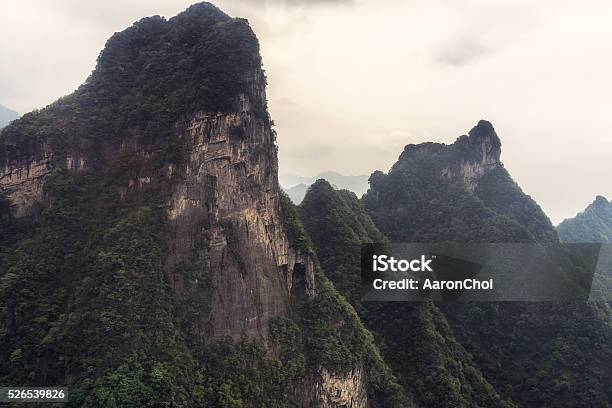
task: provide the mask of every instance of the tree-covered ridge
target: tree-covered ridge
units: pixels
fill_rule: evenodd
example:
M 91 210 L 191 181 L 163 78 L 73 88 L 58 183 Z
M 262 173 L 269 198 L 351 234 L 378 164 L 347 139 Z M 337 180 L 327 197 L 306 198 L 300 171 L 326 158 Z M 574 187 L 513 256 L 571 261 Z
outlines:
M 445 318 L 433 304 L 372 303 L 362 304 L 359 299 L 361 243 L 384 243 L 388 241 L 375 226 L 354 193 L 335 189 L 325 180 L 318 180 L 309 190 L 299 209 L 301 218 L 315 246 L 322 267 L 342 295 L 346 296 L 358 311 L 365 324 L 374 334 L 386 360 L 398 376 L 401 384 L 408 392 L 415 404 L 425 407 L 512 407 L 511 403 L 503 400 L 484 378 L 468 354 L 455 338 Z
M 609 306 L 605 304 L 546 304 L 493 303 L 476 305 L 460 304 L 440 304 L 441 308 L 457 340 L 473 357 L 475 363 L 486 379 L 502 397 L 524 407 L 541 407 L 612 406 L 610 387 L 612 348 L 612 332 Z M 377 227 L 393 241 L 420 242 L 454 241 L 459 242 L 555 242 L 557 238 L 549 220 L 534 201 L 524 194 L 499 162 L 468 184 L 462 177 L 450 177 L 443 170 L 451 163 L 474 163 L 478 149 L 468 150 L 465 159 L 461 150 L 451 149 L 455 155 L 449 163 L 449 146 L 426 143 L 419 148 L 407 148 L 388 175 L 378 172 L 371 176 L 371 189 L 362 200 Z M 468 146 L 470 137 L 461 137 L 462 143 Z M 580 259 L 574 265 L 580 268 Z
M 541 242 L 557 242 L 558 238 L 551 221 L 538 204 L 528 195 L 524 193 L 520 187 L 511 177 L 505 168 L 499 167 L 485 174 L 479 181 L 475 189 L 474 194 L 483 202 L 485 206 L 498 213 L 516 221 L 527 229 L 536 241 Z
M 319 178 L 309 189 L 299 208 L 300 217 L 303 221 L 309 235 L 316 245 L 317 253 L 323 269 L 339 291 L 355 306 L 358 302 L 360 281 L 359 276 L 359 270 L 360 265 L 355 255 L 360 253 L 360 245 L 369 242 L 383 243 L 388 240 L 379 231 L 365 212 L 354 193 L 346 190 L 336 190 L 325 180 Z
M 349 293 L 342 290 L 338 292 L 327 275 L 338 276 L 332 267 L 328 273 L 322 266 L 330 264 L 324 259 L 324 263 L 319 264 L 314 245 L 302 222 L 302 218 L 288 196 L 283 194 L 283 211 L 290 238 L 294 245 L 312 256 L 315 262 L 315 278 L 318 293 L 313 301 L 303 296 L 292 297 L 292 310 L 304 337 L 304 346 L 305 354 L 310 361 L 313 370 L 320 366 L 337 374 L 347 374 L 350 370 L 360 369 L 365 372 L 369 402 L 373 407 L 400 407 L 413 406 L 406 398 L 403 388 L 398 384 L 395 376 L 382 358 L 371 334 L 364 326 L 352 305 L 344 299 Z M 323 189 L 332 188 L 323 179 L 314 184 Z M 355 287 L 352 278 L 348 283 L 351 289 Z
M 436 240 L 444 240 L 480 242 L 510 242 L 553 241 L 557 238 L 553 226 L 538 205 L 517 186 L 499 160 L 501 143 L 491 124 L 481 120 L 466 136 L 460 136 L 453 145 L 430 143 L 407 146 L 387 175 L 377 170 L 370 176 L 370 190 L 363 198 L 364 205 L 377 225 L 392 241 L 421 242 Z M 462 175 L 462 171 L 472 177 L 468 180 Z
M 562 242 L 585 242 L 612 243 L 612 203 L 602 196 L 597 196 L 595 200 L 583 211 L 579 213 L 573 218 L 566 219 L 557 226 L 557 231 Z

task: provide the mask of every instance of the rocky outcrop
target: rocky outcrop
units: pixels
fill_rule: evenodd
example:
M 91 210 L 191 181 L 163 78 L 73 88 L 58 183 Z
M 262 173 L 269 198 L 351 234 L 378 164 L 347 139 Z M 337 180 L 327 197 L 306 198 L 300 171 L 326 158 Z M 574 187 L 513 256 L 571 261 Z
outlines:
M 319 401 L 323 406 L 333 408 L 364 408 L 368 406 L 368 400 L 366 390 L 364 372 L 360 369 L 351 370 L 346 376 L 337 376 L 322 368 L 320 381 L 317 385 L 317 397 Z
M 449 178 L 463 178 L 470 190 L 473 192 L 479 179 L 492 170 L 503 166 L 500 161 L 501 149 L 501 143 L 491 123 L 483 120 L 481 120 L 475 127 L 471 129 L 468 135 L 460 136 L 451 147 L 456 150 L 464 153 L 459 161 L 451 164 L 442 170 L 442 176 Z
M 0 191 L 4 193 L 11 202 L 13 216 L 19 218 L 30 215 L 44 204 L 43 187 L 45 179 L 58 164 L 52 164 L 53 154 L 50 149 L 42 146 L 43 153 L 38 157 L 33 157 L 29 160 L 13 162 L 7 163 L 0 173 Z M 71 171 L 78 172 L 84 171 L 87 167 L 85 158 L 81 156 L 74 156 L 69 154 L 63 156 L 60 160 L 60 165 Z
M 296 390 L 296 397 L 302 399 L 299 401 L 295 401 L 295 405 L 307 407 L 313 406 L 331 408 L 359 408 L 374 407 L 378 406 L 376 402 L 368 398 L 365 374 L 362 368 L 356 368 L 344 375 L 336 375 L 323 368 L 316 375 L 310 377 L 303 382 L 299 390 Z
M 451 178 L 463 178 L 469 189 L 474 191 L 479 179 L 492 170 L 503 166 L 500 161 L 501 149 L 501 145 L 500 140 L 497 135 L 490 122 L 482 120 L 466 135 L 461 136 L 448 148 L 462 153 L 460 159 L 451 163 L 441 171 L 442 177 Z
M 274 134 L 267 115 L 257 111 L 252 107 L 265 105 L 265 77 L 260 69 L 248 76 L 249 94 L 240 94 L 236 103 L 237 111 L 229 113 L 198 112 L 175 124 L 175 137 L 182 141 L 185 159 L 179 169 L 170 163 L 164 164 L 159 174 L 144 166 L 118 188 L 123 196 L 141 189 L 156 177 L 163 177 L 170 181 L 178 180 L 172 187 L 172 193 L 168 201 L 167 215 L 175 233 L 169 238 L 168 273 L 179 297 L 189 290 L 181 275 L 176 272 L 177 266 L 204 250 L 208 255 L 209 271 L 214 289 L 210 316 L 205 316 L 200 325 L 201 332 L 209 334 L 205 326 L 209 319 L 213 338 L 228 336 L 238 339 L 244 335 L 260 338 L 266 337 L 270 317 L 287 315 L 289 298 L 295 282 L 299 282 L 300 289 L 310 295 L 315 294 L 313 261 L 291 247 L 283 223 L 277 174 L 277 157 Z M 11 202 L 14 217 L 23 217 L 44 204 L 43 187 L 45 178 L 57 165 L 76 172 L 86 170 L 89 159 L 83 155 L 67 154 L 58 160 L 50 149 L 43 144 L 35 150 L 42 151 L 41 158 L 7 164 L 0 175 L 0 186 Z M 121 157 L 138 157 L 144 161 L 151 160 L 155 153 L 153 147 L 139 144 L 135 138 L 126 138 L 117 149 L 105 152 L 106 168 Z
M 439 173 L 443 178 L 452 179 L 463 179 L 469 190 L 473 192 L 480 178 L 494 169 L 504 167 L 500 160 L 501 150 L 501 143 L 491 123 L 481 119 L 476 126 L 466 135 L 459 136 L 454 143 L 450 145 L 428 142 L 416 145 L 410 144 L 406 146 L 399 160 L 437 160 L 429 165 L 441 167 Z
M 11 204 L 13 216 L 19 218 L 31 214 L 33 209 L 42 204 L 43 198 L 43 180 L 51 171 L 50 160 L 48 156 L 40 159 L 34 159 L 24 163 L 8 165 L 4 168 L 0 174 L 0 191 L 6 195 Z

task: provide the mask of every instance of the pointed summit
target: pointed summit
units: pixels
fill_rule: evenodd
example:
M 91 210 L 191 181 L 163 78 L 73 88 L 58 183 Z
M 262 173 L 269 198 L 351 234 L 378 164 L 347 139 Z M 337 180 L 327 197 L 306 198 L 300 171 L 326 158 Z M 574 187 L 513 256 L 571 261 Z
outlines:
M 468 138 L 469 143 L 473 148 L 482 153 L 483 161 L 484 162 L 494 163 L 499 162 L 501 153 L 501 142 L 492 124 L 485 120 L 480 120 L 477 125 L 470 130 Z
M 480 119 L 477 125 L 472 128 L 469 133 L 469 136 L 473 138 L 488 138 L 493 137 L 499 140 L 492 124 L 488 120 Z
M 459 136 L 452 145 L 428 142 L 416 145 L 411 143 L 405 147 L 398 161 L 391 169 L 401 168 L 405 171 L 419 171 L 427 169 L 447 179 L 464 181 L 472 192 L 481 178 L 490 172 L 503 166 L 500 160 L 501 152 L 501 142 L 491 123 L 481 119 L 476 126 L 471 129 L 467 135 Z
M 477 125 L 472 128 L 467 135 L 463 135 L 457 138 L 455 142 L 452 146 L 460 150 L 465 154 L 467 153 L 470 161 L 479 161 L 484 164 L 494 165 L 500 163 L 501 149 L 501 142 L 492 124 L 485 120 L 480 120 Z

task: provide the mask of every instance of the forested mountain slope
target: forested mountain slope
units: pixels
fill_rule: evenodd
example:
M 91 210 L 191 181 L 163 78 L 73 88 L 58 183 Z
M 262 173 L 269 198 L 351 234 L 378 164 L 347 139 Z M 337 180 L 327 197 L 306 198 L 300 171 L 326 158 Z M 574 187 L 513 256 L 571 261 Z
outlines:
M 460 137 L 451 145 L 431 143 L 408 145 L 388 174 L 377 172 L 371 176 L 371 188 L 363 199 L 363 204 L 379 229 L 393 241 L 416 242 L 454 241 L 459 242 L 531 242 L 536 243 L 559 242 L 556 233 L 550 221 L 537 204 L 512 180 L 500 161 L 501 143 L 492 125 L 481 120 L 468 134 Z M 493 304 L 445 304 L 441 306 L 458 340 L 471 354 L 486 378 L 502 396 L 509 398 L 520 406 L 539 407 L 612 406 L 611 380 L 612 338 L 608 304 L 568 304 L 498 303 Z
M 70 406 L 203 406 L 218 407 L 355 406 L 404 406 L 402 391 L 379 356 L 370 334 L 323 274 L 292 207 L 278 186 L 275 136 L 267 110 L 264 75 L 257 40 L 246 20 L 230 17 L 208 3 L 201 3 L 170 19 L 150 16 L 111 37 L 99 57 L 95 71 L 77 91 L 40 110 L 25 115 L 0 132 L 0 383 L 23 386 L 68 386 Z
M 367 327 L 372 330 L 383 351 L 384 356 L 415 403 L 424 407 L 513 407 L 512 403 L 503 400 L 482 375 L 470 356 L 457 341 L 444 316 L 436 306 L 431 303 L 371 302 L 361 303 L 359 294 L 360 278 L 360 252 L 362 243 L 383 243 L 388 241 L 375 226 L 354 193 L 344 190 L 335 190 L 324 180 L 318 180 L 309 190 L 299 209 L 302 220 L 314 243 L 322 266 L 339 291 L 355 306 Z
M 498 406 L 502 404 L 532 407 L 610 406 L 612 402 L 611 385 L 612 332 L 607 304 L 499 303 L 421 305 L 362 303 L 356 291 L 359 284 L 358 246 L 362 243 L 389 240 L 399 242 L 498 242 L 551 243 L 559 242 L 552 224 L 534 200 L 527 196 L 511 178 L 501 162 L 501 142 L 490 123 L 482 120 L 468 135 L 462 136 L 452 145 L 431 143 L 408 145 L 389 173 L 375 172 L 371 177 L 371 186 L 360 207 L 356 197 L 344 191 L 336 191 L 323 181 L 316 182 L 299 208 L 303 221 L 315 244 L 322 264 L 338 287 L 357 308 L 369 328 L 375 333 L 384 355 L 415 402 L 426 407 L 457 406 Z

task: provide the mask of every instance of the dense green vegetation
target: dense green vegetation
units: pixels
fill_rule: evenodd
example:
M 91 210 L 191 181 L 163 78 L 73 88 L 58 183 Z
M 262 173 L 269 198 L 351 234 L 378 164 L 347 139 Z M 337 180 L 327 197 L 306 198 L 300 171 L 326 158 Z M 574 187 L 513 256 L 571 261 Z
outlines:
M 612 243 L 612 204 L 604 196 L 598 196 L 586 209 L 578 214 L 573 218 L 564 220 L 557 227 L 559 238 L 564 242 L 589 242 Z
M 536 202 L 529 196 L 524 193 L 503 167 L 498 167 L 487 173 L 479 180 L 474 193 L 484 204 L 484 205 L 497 213 L 505 216 L 516 221 L 530 232 L 535 240 L 539 242 L 556 242 L 558 238 L 549 219 Z
M 186 372 L 193 369 L 194 363 L 177 327 L 175 308 L 164 274 L 163 213 L 155 204 L 129 208 L 120 208 L 117 194 L 103 188 L 92 174 L 77 175 L 58 169 L 45 184 L 45 194 L 49 203 L 38 218 L 14 222 L 13 229 L 22 233 L 4 237 L 5 243 L 0 270 L 0 328 L 0 379 L 5 384 L 43 385 L 72 385 L 71 401 L 75 406 L 103 404 L 140 403 L 158 401 L 187 401 L 192 385 Z
M 379 172 L 371 176 L 371 191 L 363 197 L 363 203 L 375 223 L 392 241 L 405 242 L 423 242 L 441 240 L 464 242 L 530 242 L 534 240 L 532 233 L 515 219 L 486 206 L 479 197 L 469 192 L 463 183 L 439 177 L 441 160 L 434 154 L 414 157 L 409 156 L 395 164 L 391 172 L 387 176 Z
M 360 273 L 360 248 L 363 243 L 388 241 L 374 225 L 354 194 L 345 190 L 335 191 L 326 180 L 318 180 L 309 190 L 299 209 L 305 226 L 315 245 L 322 267 L 341 293 L 345 295 L 358 310 L 366 326 L 373 331 L 386 359 L 399 378 L 400 382 L 418 406 L 435 407 L 449 406 L 458 407 L 486 406 L 509 407 L 513 405 L 502 400 L 482 376 L 469 355 L 455 339 L 443 316 L 433 304 L 375 303 L 362 304 L 359 299 Z
M 610 391 L 610 360 L 612 356 L 612 330 L 609 323 L 609 308 L 603 304 L 520 304 L 484 304 L 467 306 L 462 309 L 443 308 L 456 335 L 473 356 L 489 380 L 501 394 L 511 396 L 520 406 L 587 407 L 611 407 L 612 395 Z
M 486 379 L 502 397 L 514 401 L 518 406 L 541 407 L 612 406 L 612 395 L 610 391 L 612 344 L 609 307 L 605 304 L 550 304 L 493 303 L 476 305 L 460 304 L 439 304 L 456 339 L 472 356 L 474 362 Z M 472 192 L 461 177 L 442 177 L 443 169 L 475 159 L 465 147 L 474 143 L 471 137 L 461 137 L 453 146 L 426 144 L 406 149 L 388 175 L 379 172 L 372 175 L 370 192 L 363 198 L 363 203 L 377 226 L 393 241 L 416 242 L 456 241 L 464 242 L 557 242 L 556 235 L 549 220 L 533 200 L 524 194 L 502 167 L 492 169 L 480 179 Z M 566 261 L 575 263 L 576 269 L 585 266 L 583 260 L 566 257 Z
M 373 404 L 387 407 L 402 407 L 410 405 L 405 396 L 404 391 L 387 365 L 383 360 L 371 334 L 366 330 L 354 309 L 336 289 L 317 263 L 315 274 L 317 294 L 313 301 L 305 296 L 297 296 L 292 299 L 294 318 L 299 324 L 304 337 L 304 349 L 313 371 L 320 365 L 335 374 L 345 375 L 356 368 L 364 371 L 368 386 L 368 394 Z M 295 207 L 287 195 L 282 195 L 283 211 L 290 238 L 295 246 L 308 253 L 315 259 L 314 245 L 306 232 Z M 331 273 L 338 276 L 334 269 L 330 268 Z M 340 291 L 346 296 L 350 293 Z
M 327 181 L 320 179 L 312 185 L 299 208 L 299 212 L 309 235 L 316 245 L 317 253 L 322 267 L 335 286 L 353 305 L 358 307 L 360 295 L 359 291 L 360 285 L 358 257 L 356 255 L 360 254 L 360 245 L 367 242 L 384 243 L 388 240 L 377 229 L 358 201 L 354 193 L 346 190 L 335 191 Z

